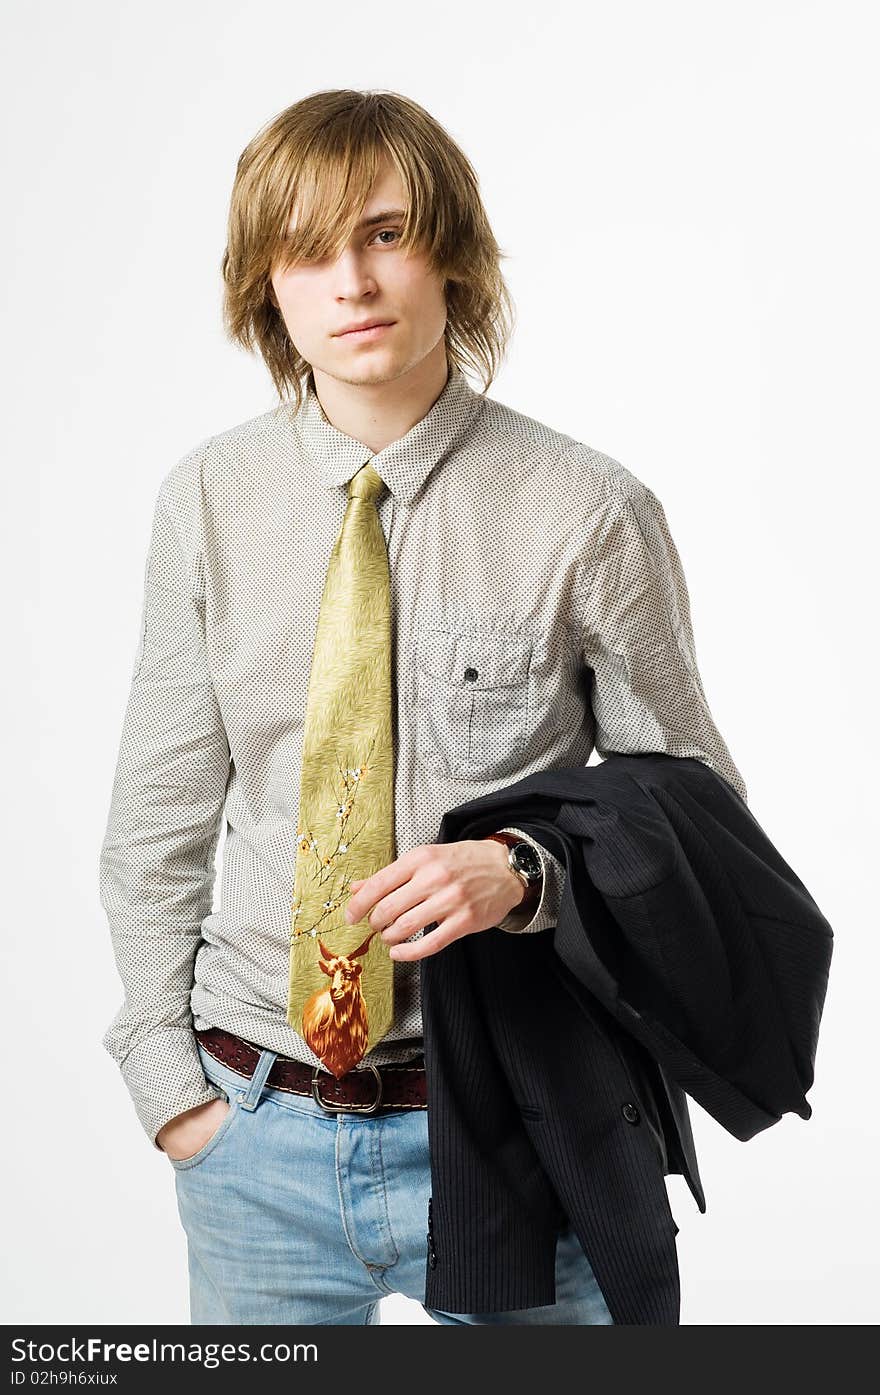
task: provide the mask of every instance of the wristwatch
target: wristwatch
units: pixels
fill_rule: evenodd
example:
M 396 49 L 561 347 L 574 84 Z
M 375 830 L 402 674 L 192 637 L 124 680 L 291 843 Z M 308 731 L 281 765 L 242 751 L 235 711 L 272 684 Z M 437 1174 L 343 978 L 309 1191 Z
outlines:
M 501 921 L 498 928 L 505 929 L 530 919 L 539 903 L 543 884 L 543 865 L 539 854 L 532 845 L 513 834 L 502 832 L 496 832 L 486 836 L 492 840 L 499 841 L 508 848 L 508 865 L 525 887 L 524 897 Z

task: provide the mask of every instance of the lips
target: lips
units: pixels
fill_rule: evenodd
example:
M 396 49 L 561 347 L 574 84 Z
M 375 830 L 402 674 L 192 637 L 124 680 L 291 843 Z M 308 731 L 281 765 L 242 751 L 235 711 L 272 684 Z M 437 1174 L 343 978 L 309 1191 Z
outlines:
M 377 321 L 372 321 L 362 325 L 354 326 L 347 330 L 340 332 L 336 337 L 354 337 L 366 334 L 372 331 L 378 331 L 390 327 L 395 322 Z

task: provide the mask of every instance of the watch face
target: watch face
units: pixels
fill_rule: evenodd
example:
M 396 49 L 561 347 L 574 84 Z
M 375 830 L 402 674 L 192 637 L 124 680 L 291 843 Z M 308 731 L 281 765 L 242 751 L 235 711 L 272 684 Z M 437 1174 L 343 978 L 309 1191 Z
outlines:
M 524 873 L 531 882 L 539 881 L 542 877 L 543 871 L 540 856 L 529 843 L 520 842 L 512 850 L 512 855 L 516 868 Z

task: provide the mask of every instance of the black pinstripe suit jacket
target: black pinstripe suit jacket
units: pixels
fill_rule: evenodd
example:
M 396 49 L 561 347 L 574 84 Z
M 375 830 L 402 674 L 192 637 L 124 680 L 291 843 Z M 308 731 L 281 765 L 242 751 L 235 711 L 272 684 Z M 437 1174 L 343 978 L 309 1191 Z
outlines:
M 615 1323 L 678 1325 L 680 1298 L 675 1225 L 663 1178 L 668 1172 L 683 1174 L 701 1212 L 706 1209 L 687 1108 L 688 1094 L 736 1137 L 745 1141 L 791 1111 L 805 1119 L 832 950 L 832 928 L 733 787 L 701 761 L 659 754 L 612 755 L 600 764 L 542 771 L 447 811 L 437 842 L 481 836 L 507 823 L 523 828 L 563 860 L 567 878 L 557 926 L 540 934 L 518 936 L 492 930 L 464 938 L 420 962 L 432 1177 L 425 1302 L 453 1313 L 506 1310 L 553 1303 L 556 1233 L 569 1220 L 588 1256 Z

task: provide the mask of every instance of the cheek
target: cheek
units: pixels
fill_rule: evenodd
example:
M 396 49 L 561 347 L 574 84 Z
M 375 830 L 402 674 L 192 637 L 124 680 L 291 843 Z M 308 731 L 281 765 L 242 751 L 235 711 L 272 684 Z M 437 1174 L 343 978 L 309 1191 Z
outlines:
M 402 289 L 409 303 L 416 310 L 419 322 L 429 329 L 441 328 L 446 318 L 446 304 L 442 281 L 435 273 L 428 273 L 422 270 L 408 272 Z
M 323 325 L 319 314 L 313 302 L 315 298 L 308 294 L 303 295 L 298 292 L 294 295 L 289 294 L 283 298 L 279 297 L 281 314 L 290 338 L 297 349 L 307 357 L 313 347 L 323 336 Z
M 314 322 L 317 316 L 317 307 L 321 300 L 320 288 L 315 278 L 299 274 L 284 277 L 275 286 L 275 292 L 283 318 L 289 326 L 298 327 L 306 331 Z

